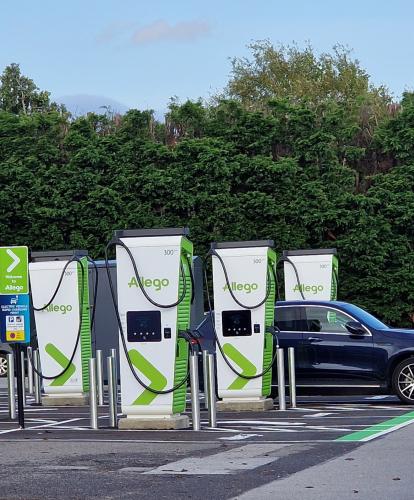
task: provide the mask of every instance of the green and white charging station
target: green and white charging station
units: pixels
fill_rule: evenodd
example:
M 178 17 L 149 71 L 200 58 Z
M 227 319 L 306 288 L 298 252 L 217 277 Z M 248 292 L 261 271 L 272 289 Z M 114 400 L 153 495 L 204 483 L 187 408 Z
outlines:
M 91 334 L 87 252 L 82 250 L 68 251 L 32 252 L 29 267 L 32 300 L 43 382 L 44 396 L 41 402 L 46 405 L 87 405 L 89 389 L 89 376 L 88 361 L 91 356 Z
M 122 230 L 115 232 L 115 239 L 109 244 L 116 246 L 118 315 L 121 323 L 119 348 L 120 356 L 121 400 L 123 418 L 119 420 L 119 428 L 133 428 L 173 429 L 189 427 L 189 417 L 180 413 L 185 412 L 188 368 L 188 342 L 178 334 L 189 329 L 192 289 L 191 271 L 193 246 L 188 238 L 189 231 L 185 227 L 164 229 Z
M 336 249 L 317 249 L 315 250 L 302 250 L 284 251 L 282 259 L 284 263 L 285 300 L 336 300 L 337 296 L 338 278 L 338 261 Z
M 276 254 L 273 249 L 273 241 L 269 240 L 257 241 L 212 243 L 211 248 L 213 273 L 214 319 L 217 347 L 216 352 L 218 396 L 222 399 L 216 407 L 221 410 L 264 410 L 273 408 L 273 400 L 268 397 L 271 392 L 273 341 L 273 335 L 268 331 L 274 324 Z M 250 378 L 240 377 L 237 373 L 242 375 Z

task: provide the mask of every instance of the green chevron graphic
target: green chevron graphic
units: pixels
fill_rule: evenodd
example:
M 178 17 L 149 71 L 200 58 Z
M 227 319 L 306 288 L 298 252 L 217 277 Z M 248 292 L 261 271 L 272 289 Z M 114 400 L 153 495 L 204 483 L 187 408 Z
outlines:
M 225 355 L 237 365 L 242 370 L 241 373 L 246 376 L 252 376 L 256 374 L 256 367 L 242 354 L 232 345 L 232 344 L 228 343 L 223 345 L 223 350 Z M 235 380 L 232 382 L 228 388 L 228 390 L 239 390 L 243 388 L 250 380 L 237 376 Z
M 129 357 L 133 365 L 151 382 L 149 386 L 151 389 L 162 390 L 167 386 L 167 380 L 163 374 L 140 353 L 137 350 L 133 349 L 129 351 Z M 135 405 L 149 405 L 158 396 L 146 389 L 141 394 L 132 404 Z
M 69 360 L 56 346 L 49 342 L 45 347 L 46 353 L 50 355 L 63 369 L 69 364 Z M 50 386 L 62 386 L 73 376 L 76 371 L 75 365 L 72 362 L 65 373 L 58 377 L 54 379 Z

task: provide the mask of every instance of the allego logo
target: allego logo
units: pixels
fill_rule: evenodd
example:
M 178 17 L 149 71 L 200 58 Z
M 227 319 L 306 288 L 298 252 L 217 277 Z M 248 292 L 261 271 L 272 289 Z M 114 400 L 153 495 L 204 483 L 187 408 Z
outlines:
M 257 290 L 258 288 L 258 284 L 256 283 L 243 283 L 231 282 L 230 287 L 226 284 L 223 288 L 224 291 L 229 291 L 230 288 L 233 291 L 243 291 L 247 294 L 249 294 L 253 291 Z
M 56 312 L 58 313 L 65 314 L 68 312 L 72 311 L 72 305 L 59 305 L 51 304 L 43 311 L 50 312 Z
M 324 289 L 323 285 L 306 285 L 302 284 L 299 286 L 300 285 L 296 285 L 293 289 L 294 292 L 310 292 L 314 294 L 317 294 L 318 292 L 322 292 Z
M 163 288 L 169 286 L 169 280 L 165 278 L 161 279 L 160 278 L 148 279 L 142 277 L 141 276 L 140 281 L 143 287 L 149 288 L 154 287 L 155 291 L 159 291 Z M 139 285 L 137 279 L 133 276 L 128 284 L 129 288 L 134 287 L 132 286 L 138 287 Z
M 9 284 L 5 286 L 5 290 L 17 293 L 22 291 L 23 290 L 23 286 L 19 285 L 13 285 Z

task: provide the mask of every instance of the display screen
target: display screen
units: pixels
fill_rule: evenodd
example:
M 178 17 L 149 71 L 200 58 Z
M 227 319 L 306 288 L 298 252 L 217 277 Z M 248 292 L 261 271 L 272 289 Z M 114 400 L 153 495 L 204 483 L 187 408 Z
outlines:
M 249 310 L 234 310 L 232 311 L 223 311 L 222 313 L 223 337 L 243 336 L 252 336 L 251 311 Z
M 161 311 L 127 311 L 127 338 L 128 342 L 161 342 Z

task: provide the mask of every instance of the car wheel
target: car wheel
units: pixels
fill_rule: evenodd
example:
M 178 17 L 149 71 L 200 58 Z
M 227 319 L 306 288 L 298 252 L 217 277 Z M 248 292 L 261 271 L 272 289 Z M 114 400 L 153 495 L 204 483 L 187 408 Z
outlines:
M 7 355 L 0 353 L 0 377 L 6 377 L 8 372 L 8 362 Z
M 410 404 L 414 404 L 414 357 L 411 357 L 400 362 L 394 370 L 392 381 L 393 390 L 402 402 Z

